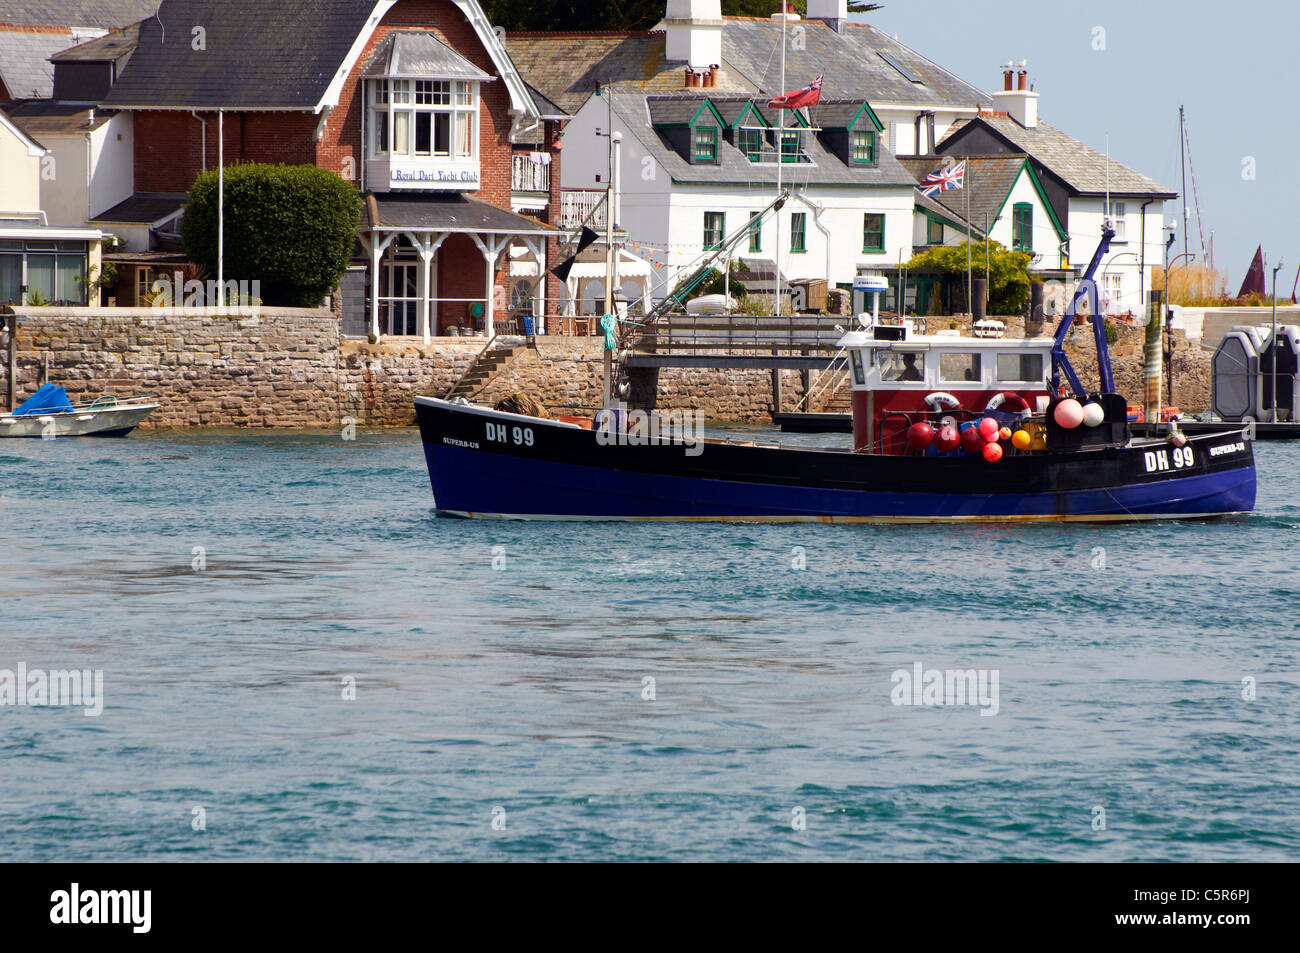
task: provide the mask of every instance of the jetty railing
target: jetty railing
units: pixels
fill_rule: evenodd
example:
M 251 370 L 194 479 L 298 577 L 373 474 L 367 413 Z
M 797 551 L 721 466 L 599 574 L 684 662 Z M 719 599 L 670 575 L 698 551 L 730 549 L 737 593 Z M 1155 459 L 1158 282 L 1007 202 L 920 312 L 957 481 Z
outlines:
M 828 356 L 836 354 L 848 319 L 837 315 L 806 314 L 782 316 L 714 315 L 668 314 L 640 330 L 629 343 L 630 350 L 642 353 L 690 353 L 700 351 L 786 351 L 803 354 L 825 352 Z

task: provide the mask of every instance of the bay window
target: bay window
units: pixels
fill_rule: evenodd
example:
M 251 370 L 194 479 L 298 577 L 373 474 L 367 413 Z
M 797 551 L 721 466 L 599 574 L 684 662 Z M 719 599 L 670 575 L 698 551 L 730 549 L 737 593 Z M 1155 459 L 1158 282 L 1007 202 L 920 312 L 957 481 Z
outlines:
M 448 80 L 383 78 L 369 81 L 369 105 L 370 153 L 373 157 L 384 156 L 473 160 L 477 154 L 478 83 Z

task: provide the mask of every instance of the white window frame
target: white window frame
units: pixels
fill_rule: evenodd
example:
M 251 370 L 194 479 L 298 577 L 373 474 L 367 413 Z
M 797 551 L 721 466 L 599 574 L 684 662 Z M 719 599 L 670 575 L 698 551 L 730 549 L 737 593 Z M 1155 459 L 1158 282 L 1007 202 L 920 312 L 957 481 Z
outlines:
M 480 95 L 480 82 L 429 77 L 383 77 L 367 80 L 367 116 L 369 131 L 367 139 L 367 159 L 393 158 L 470 163 L 479 161 Z M 437 152 L 436 119 L 440 115 L 448 115 L 447 152 Z M 417 131 L 422 117 L 429 115 L 429 152 L 417 152 Z M 467 135 L 469 151 L 461 152 L 458 145 Z M 400 124 L 405 142 L 399 142 L 397 133 Z M 380 144 L 388 146 L 381 151 Z

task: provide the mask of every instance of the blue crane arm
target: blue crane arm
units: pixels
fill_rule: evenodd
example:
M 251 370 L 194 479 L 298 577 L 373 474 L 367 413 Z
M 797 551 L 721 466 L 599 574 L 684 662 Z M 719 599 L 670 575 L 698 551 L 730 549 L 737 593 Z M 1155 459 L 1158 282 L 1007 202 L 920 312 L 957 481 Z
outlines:
M 1102 238 L 1087 268 L 1055 333 L 1052 353 L 1053 369 L 1051 381 L 1053 392 L 1060 388 L 1060 376 L 1063 371 L 1077 398 L 1086 398 L 1086 392 L 1064 351 L 1065 339 L 1076 318 L 1079 303 L 1090 290 L 1093 294 L 1093 312 L 1099 312 L 1095 275 L 1102 259 L 1108 251 L 1115 233 L 1108 221 L 1103 227 Z M 1113 393 L 1114 385 L 1108 345 L 1105 337 L 1104 318 L 1098 313 L 1093 314 L 1093 330 L 1096 344 L 1101 392 Z

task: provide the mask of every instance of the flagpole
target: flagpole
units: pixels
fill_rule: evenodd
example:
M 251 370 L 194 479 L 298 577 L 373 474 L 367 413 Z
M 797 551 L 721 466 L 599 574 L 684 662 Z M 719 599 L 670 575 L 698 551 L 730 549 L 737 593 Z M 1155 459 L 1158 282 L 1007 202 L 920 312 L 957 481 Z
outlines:
M 965 204 L 966 212 L 968 265 L 967 298 L 968 312 L 974 317 L 973 300 L 972 265 L 970 209 L 970 193 L 969 184 L 970 168 L 968 163 L 969 155 L 963 158 L 963 176 L 962 187 L 965 193 Z

